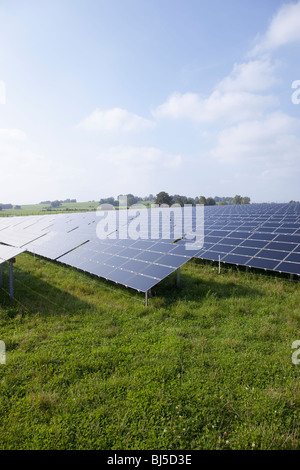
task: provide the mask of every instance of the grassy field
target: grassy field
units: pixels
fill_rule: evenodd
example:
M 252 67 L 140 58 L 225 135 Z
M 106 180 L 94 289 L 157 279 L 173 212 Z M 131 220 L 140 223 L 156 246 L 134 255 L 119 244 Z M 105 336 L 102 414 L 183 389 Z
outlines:
M 205 262 L 191 261 L 182 268 L 180 289 L 175 287 L 175 273 L 155 288 L 147 308 L 144 304 L 144 297 L 140 294 L 28 254 L 21 254 L 15 266 L 15 300 L 8 299 L 8 267 L 4 266 L 4 284 L 0 294 L 0 339 L 6 343 L 6 364 L 0 365 L 0 449 L 148 449 L 152 450 L 165 449 L 299 449 L 299 366 L 292 362 L 292 342 L 300 338 L 300 283 L 279 278 L 227 268 L 218 274 L 217 268 Z
M 25 216 L 26 215 L 42 215 L 50 213 L 59 213 L 71 211 L 80 211 L 80 212 L 97 210 L 99 206 L 99 202 L 93 201 L 89 201 L 87 202 L 63 203 L 58 207 L 53 207 L 49 204 L 41 204 L 21 205 L 19 209 L 11 208 L 13 209 L 2 209 L 0 212 L 0 217 L 15 215 Z
M 21 205 L 19 209 L 14 208 L 10 209 L 2 209 L 0 212 L 0 217 L 5 217 L 15 215 L 25 216 L 30 215 L 42 215 L 46 214 L 72 212 L 76 211 L 81 212 L 92 211 L 96 211 L 99 206 L 99 201 L 88 201 L 86 202 L 67 203 L 63 203 L 58 207 L 53 207 L 49 204 L 41 204 Z M 141 201 L 140 204 L 143 204 L 147 207 L 151 207 L 151 201 Z M 118 209 L 118 206 L 115 208 Z

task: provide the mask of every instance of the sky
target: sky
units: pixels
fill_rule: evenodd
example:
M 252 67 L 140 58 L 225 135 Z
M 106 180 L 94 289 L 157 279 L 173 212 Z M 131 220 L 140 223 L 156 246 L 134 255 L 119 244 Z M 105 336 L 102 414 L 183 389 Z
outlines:
M 286 2 L 275 0 L 108 0 L 0 0 L 0 203 L 33 204 L 45 200 L 75 198 L 81 202 L 130 193 L 143 197 L 162 191 L 194 197 L 202 195 L 207 197 L 240 195 L 250 197 L 252 202 L 286 202 L 300 198 L 300 1 Z

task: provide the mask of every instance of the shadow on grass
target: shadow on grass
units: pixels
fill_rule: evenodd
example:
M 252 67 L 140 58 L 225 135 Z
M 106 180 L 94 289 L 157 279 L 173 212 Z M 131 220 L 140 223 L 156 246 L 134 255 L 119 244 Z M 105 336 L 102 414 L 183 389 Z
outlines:
M 17 315 L 37 314 L 42 316 L 68 314 L 86 312 L 91 306 L 90 304 L 79 297 L 68 292 L 62 288 L 56 286 L 39 276 L 38 271 L 28 270 L 23 269 L 14 265 L 14 295 L 11 300 L 9 296 L 9 275 L 7 265 L 3 270 L 3 285 L 0 291 L 0 304 L 3 309 L 3 313 L 7 315 L 11 318 Z
M 178 287 L 176 283 L 177 274 L 173 273 L 152 289 L 152 295 L 160 298 L 168 305 L 181 301 L 200 301 L 209 297 L 216 299 L 249 297 L 252 298 L 263 295 L 263 291 L 253 287 L 232 281 L 229 279 L 224 281 L 224 277 L 219 280 L 215 279 L 205 279 L 199 270 L 199 274 L 186 272 L 182 272 L 180 276 L 180 284 Z
M 115 295 L 127 293 L 130 302 L 138 296 L 143 303 L 143 295 L 121 285 L 79 271 L 74 268 L 63 266 L 64 271 L 70 276 L 70 282 L 74 284 L 74 294 L 66 291 L 63 284 L 61 288 L 42 278 L 46 271 L 49 277 L 61 274 L 62 267 L 54 262 L 40 258 L 38 264 L 34 263 L 32 255 L 24 254 L 30 260 L 29 264 L 14 267 L 14 300 L 9 300 L 9 282 L 8 265 L 3 271 L 3 287 L 6 292 L 0 289 L 0 304 L 6 307 L 6 312 L 11 312 L 10 316 L 27 313 L 43 315 L 68 314 L 84 312 L 93 307 L 89 302 L 84 300 L 85 295 L 94 294 L 95 287 L 99 282 L 99 287 L 107 288 L 112 291 L 111 295 Z M 151 289 L 151 296 L 159 298 L 165 305 L 171 305 L 179 301 L 192 301 L 199 302 L 209 297 L 213 299 L 248 297 L 262 296 L 263 292 L 256 288 L 229 280 L 225 280 L 224 276 L 218 279 L 210 275 L 209 279 L 205 279 L 205 271 L 201 271 L 201 265 L 199 271 L 195 270 L 190 271 L 184 267 L 181 271 L 180 286 L 176 286 L 177 273 L 175 271 Z M 82 275 L 82 280 L 76 280 L 76 273 Z M 94 285 L 89 284 L 88 280 L 96 281 Z M 47 271 L 49 267 L 51 271 Z M 200 263 L 195 263 L 194 266 Z

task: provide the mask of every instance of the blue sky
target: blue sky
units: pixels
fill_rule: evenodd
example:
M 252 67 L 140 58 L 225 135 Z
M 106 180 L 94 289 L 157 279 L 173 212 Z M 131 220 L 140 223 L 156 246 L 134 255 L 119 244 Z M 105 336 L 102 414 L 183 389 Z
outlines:
M 129 192 L 141 196 L 162 191 L 190 196 L 221 196 L 248 195 L 253 202 L 286 202 L 292 199 L 300 200 L 299 182 L 300 170 L 300 107 L 297 91 L 291 84 L 300 79 L 300 1 L 288 2 L 273 0 L 230 0 L 224 1 L 180 0 L 0 0 L 0 202 L 10 202 L 14 204 L 36 203 L 42 200 L 75 198 L 79 201 L 94 200 Z

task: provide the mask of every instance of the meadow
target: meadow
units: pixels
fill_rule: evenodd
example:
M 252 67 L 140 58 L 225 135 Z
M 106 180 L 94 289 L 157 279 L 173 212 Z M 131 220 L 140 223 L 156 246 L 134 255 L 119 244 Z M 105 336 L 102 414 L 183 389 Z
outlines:
M 16 216 L 39 215 L 52 214 L 72 212 L 80 211 L 78 212 L 96 211 L 99 206 L 99 201 L 87 201 L 85 202 L 61 203 L 61 205 L 57 207 L 52 207 L 51 204 L 35 204 L 21 205 L 17 209 L 15 205 L 10 209 L 2 209 L 0 212 L 0 217 Z M 152 201 L 141 201 L 140 204 L 144 204 L 146 207 L 150 207 Z M 118 209 L 118 206 L 115 207 Z
M 19 208 L 15 208 L 16 206 L 10 209 L 2 209 L 0 212 L 0 217 L 12 216 L 21 215 L 19 216 L 36 215 L 42 215 L 56 213 L 64 213 L 70 211 L 72 212 L 77 211 L 83 212 L 84 211 L 96 211 L 99 205 L 99 202 L 93 201 L 89 201 L 85 202 L 63 203 L 58 207 L 51 207 L 51 204 L 34 204 L 20 205 Z
M 18 256 L 14 269 L 15 281 L 15 298 L 11 301 L 8 295 L 8 267 L 3 265 L 3 287 L 0 291 L 0 339 L 6 344 L 6 364 L 0 364 L 0 449 L 76 449 L 143 450 L 243 449 L 299 449 L 299 365 L 292 362 L 292 342 L 300 338 L 299 282 L 226 266 L 219 275 L 217 267 L 207 262 L 194 260 L 182 267 L 180 288 L 176 288 L 176 272 L 153 289 L 148 308 L 144 303 L 143 295 L 62 265 L 25 253 Z

